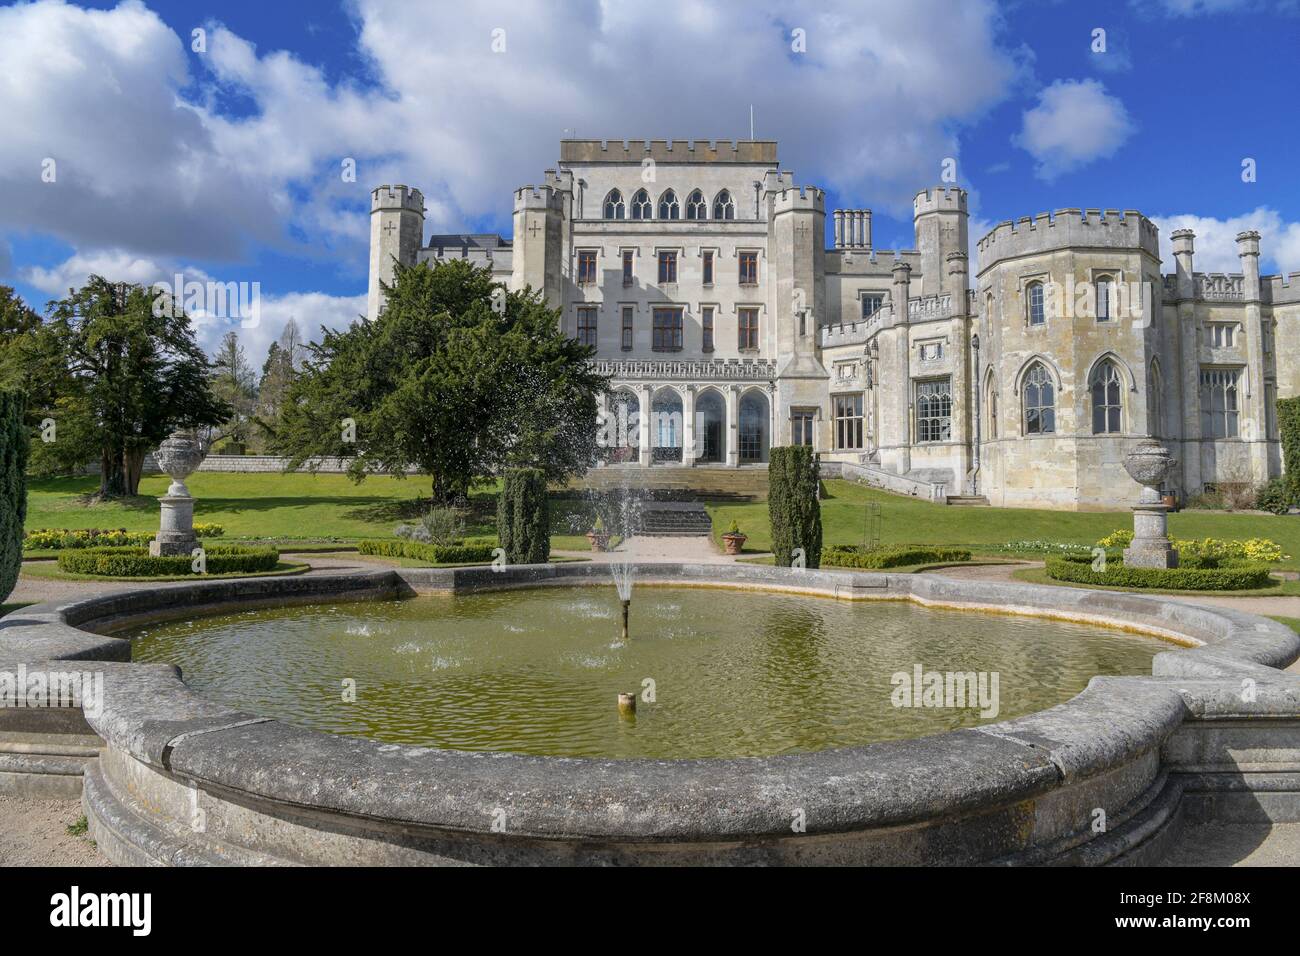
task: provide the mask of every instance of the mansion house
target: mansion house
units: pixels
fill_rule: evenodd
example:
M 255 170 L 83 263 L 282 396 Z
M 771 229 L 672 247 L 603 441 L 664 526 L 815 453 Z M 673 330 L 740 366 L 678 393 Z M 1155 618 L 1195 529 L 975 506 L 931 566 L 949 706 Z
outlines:
M 560 312 L 566 333 L 595 348 L 594 363 L 612 382 L 604 401 L 607 467 L 741 467 L 763 464 L 772 445 L 811 444 L 831 470 L 874 485 L 939 501 L 976 499 L 998 505 L 1074 509 L 1109 508 L 1136 500 L 1139 488 L 1121 467 L 1126 451 L 1149 434 L 1164 440 L 1177 462 L 1164 490 L 1182 499 L 1216 486 L 1261 483 L 1282 469 L 1274 401 L 1300 392 L 1300 276 L 1260 276 L 1258 233 L 1238 235 L 1239 274 L 1197 274 L 1191 230 L 1172 233 L 1173 272 L 1163 273 L 1156 225 L 1136 210 L 1067 209 L 1003 222 L 978 241 L 978 263 L 969 263 L 967 194 L 954 186 L 925 189 L 914 197 L 915 249 L 875 249 L 869 209 L 833 209 L 829 245 L 824 193 L 778 168 L 776 142 L 563 140 L 557 168 L 515 192 L 513 234 L 424 235 L 423 194 L 409 186 L 381 186 L 372 192 L 369 317 L 377 317 L 394 265 L 461 259 L 486 267 L 510 289 L 532 287 Z

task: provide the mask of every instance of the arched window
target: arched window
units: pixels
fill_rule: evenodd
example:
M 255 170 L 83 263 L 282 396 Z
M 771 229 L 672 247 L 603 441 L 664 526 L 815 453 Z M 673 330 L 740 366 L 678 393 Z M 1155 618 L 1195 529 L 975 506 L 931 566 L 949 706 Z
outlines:
M 604 205 L 604 218 L 610 220 L 620 220 L 624 219 L 625 208 L 621 192 L 617 189 L 612 189 L 606 198 Z
M 707 204 L 701 191 L 696 188 L 688 197 L 686 201 L 686 218 L 689 220 L 707 220 Z
M 1025 434 L 1051 434 L 1055 432 L 1055 393 L 1053 381 L 1046 367 L 1036 362 L 1024 376 L 1022 392 L 1023 396 Z
M 1122 389 L 1120 373 L 1113 362 L 1104 361 L 1095 368 L 1089 382 L 1091 391 L 1092 413 L 1092 430 L 1094 434 L 1112 434 L 1121 432 L 1121 399 Z
M 1044 325 L 1045 321 L 1044 287 L 1042 282 L 1034 281 L 1026 285 L 1027 309 L 1027 321 L 1030 326 Z
M 1096 318 L 1098 322 L 1109 321 L 1112 317 L 1111 301 L 1114 288 L 1113 281 L 1110 276 L 1102 276 L 1097 279 L 1095 284 L 1096 302 Z
M 991 374 L 986 376 L 985 389 L 985 407 L 987 418 L 987 433 L 985 437 L 988 440 L 996 439 L 998 435 L 998 393 L 995 378 Z
M 724 189 L 715 198 L 713 206 L 713 218 L 716 220 L 735 220 L 735 204 L 729 191 Z
M 680 218 L 680 207 L 675 193 L 671 188 L 661 196 L 658 207 L 659 213 L 658 218 L 662 220 L 676 220 Z
M 640 189 L 633 196 L 631 202 L 631 218 L 635 220 L 648 220 L 652 218 L 652 204 L 649 195 L 645 189 Z
M 1148 433 L 1154 437 L 1159 437 L 1163 432 L 1164 423 L 1163 418 L 1163 384 L 1158 361 L 1153 360 L 1150 367 L 1148 382 Z

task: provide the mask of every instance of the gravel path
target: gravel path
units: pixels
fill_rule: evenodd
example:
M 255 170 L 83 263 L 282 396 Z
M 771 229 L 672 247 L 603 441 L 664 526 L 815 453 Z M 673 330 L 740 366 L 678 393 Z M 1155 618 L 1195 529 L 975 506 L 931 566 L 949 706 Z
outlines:
M 70 835 L 66 830 L 84 815 L 80 800 L 48 799 L 26 799 L 0 795 L 0 866 L 50 866 L 71 867 L 112 865 L 98 852 L 89 837 Z

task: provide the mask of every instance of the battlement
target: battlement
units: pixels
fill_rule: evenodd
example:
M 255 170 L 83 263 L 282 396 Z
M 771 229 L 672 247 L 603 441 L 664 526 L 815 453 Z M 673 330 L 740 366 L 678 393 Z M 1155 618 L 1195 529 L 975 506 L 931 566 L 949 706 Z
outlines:
M 1283 304 L 1300 303 L 1300 272 L 1293 272 L 1285 276 L 1279 275 L 1273 275 L 1261 277 L 1261 299 L 1275 304 Z
M 534 209 L 558 211 L 563 210 L 563 198 L 567 190 L 558 188 L 554 185 L 530 185 L 518 188 L 515 192 L 514 205 L 515 212 L 526 209 Z
M 777 161 L 777 141 L 685 140 L 649 140 L 588 140 L 566 139 L 561 141 L 561 163 L 641 163 L 649 157 L 656 163 L 698 164 L 728 164 L 775 165 Z
M 779 214 L 790 211 L 809 210 L 825 213 L 825 193 L 821 188 L 810 186 L 801 186 L 783 189 L 774 196 L 774 214 Z
M 425 211 L 424 197 L 419 189 L 403 185 L 385 185 L 372 189 L 372 213 L 383 210 L 407 210 L 417 212 L 423 215 Z
M 1074 246 L 1141 250 L 1159 258 L 1158 228 L 1137 210 L 1059 209 L 1054 213 L 1042 213 L 1035 217 L 1023 217 L 1017 221 L 1008 220 L 999 224 L 978 242 L 981 271 L 1000 260 Z
M 968 195 L 965 190 L 955 186 L 929 187 L 918 192 L 914 199 L 914 216 L 941 211 L 952 211 L 967 212 Z

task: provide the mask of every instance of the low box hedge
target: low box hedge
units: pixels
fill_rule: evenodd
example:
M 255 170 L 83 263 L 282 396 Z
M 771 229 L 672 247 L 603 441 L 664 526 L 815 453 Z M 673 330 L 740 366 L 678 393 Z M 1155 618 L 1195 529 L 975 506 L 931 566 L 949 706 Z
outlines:
M 1226 591 L 1259 589 L 1268 585 L 1271 578 L 1268 566 L 1245 562 L 1221 560 L 1217 566 L 1182 567 L 1170 569 L 1130 567 L 1109 559 L 1104 571 L 1094 571 L 1089 558 L 1063 558 L 1048 558 L 1045 571 L 1051 579 L 1076 583 L 1103 586 L 1199 591 Z
M 930 563 L 968 561 L 972 553 L 966 549 L 923 546 L 899 546 L 867 550 L 854 546 L 837 545 L 823 548 L 821 563 L 823 567 L 839 567 L 863 569 L 882 569 Z
M 464 543 L 449 545 L 435 545 L 394 538 L 378 540 L 366 540 L 359 542 L 357 549 L 360 554 L 389 557 L 402 557 L 437 564 L 454 564 L 485 563 L 493 560 L 493 552 L 498 546 L 495 542 L 485 543 Z
M 67 573 L 119 577 L 158 577 L 187 575 L 192 573 L 192 556 L 151 556 L 147 547 L 75 548 L 59 555 L 57 559 L 59 569 Z M 225 545 L 204 548 L 207 575 L 265 572 L 275 570 L 279 562 L 279 552 L 275 548 Z

